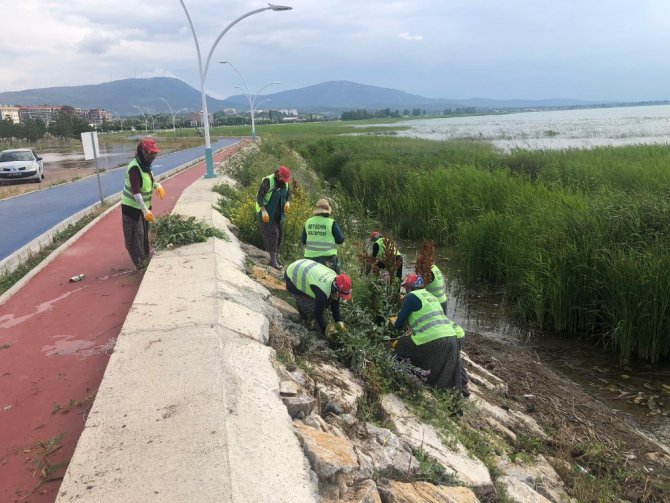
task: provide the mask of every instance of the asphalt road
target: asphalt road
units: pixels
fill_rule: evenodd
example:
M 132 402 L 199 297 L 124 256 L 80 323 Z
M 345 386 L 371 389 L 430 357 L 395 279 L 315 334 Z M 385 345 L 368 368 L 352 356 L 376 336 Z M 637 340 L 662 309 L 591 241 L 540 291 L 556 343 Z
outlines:
M 90 176 L 74 182 L 52 186 L 46 189 L 32 192 L 0 201 L 0 262 L 33 240 L 76 213 L 100 201 L 97 176 Z M 160 175 L 204 156 L 204 148 L 200 146 L 159 156 L 154 163 L 153 168 L 154 174 Z M 100 175 L 102 191 L 105 198 L 118 193 L 123 189 L 125 168 L 116 168 Z M 213 152 L 240 141 L 235 139 L 222 139 L 212 144 Z

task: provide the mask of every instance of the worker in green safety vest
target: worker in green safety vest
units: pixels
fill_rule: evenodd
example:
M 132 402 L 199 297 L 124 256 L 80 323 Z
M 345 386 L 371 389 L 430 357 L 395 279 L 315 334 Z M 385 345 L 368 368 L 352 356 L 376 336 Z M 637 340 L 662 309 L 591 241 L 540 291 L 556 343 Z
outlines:
M 127 166 L 121 201 L 122 222 L 125 246 L 136 268 L 141 269 L 146 266 L 151 255 L 149 240 L 149 223 L 156 221 L 152 210 L 152 196 L 154 189 L 162 200 L 167 195 L 162 185 L 154 180 L 151 166 L 159 151 L 155 138 L 143 138 L 138 144 L 135 157 Z
M 426 275 L 426 279 L 427 283 L 425 289 L 434 296 L 435 296 L 442 307 L 445 316 L 447 312 L 447 295 L 446 284 L 444 276 L 440 269 L 434 264 L 433 264 L 430 271 Z
M 413 334 L 409 337 L 400 337 L 394 348 L 397 357 L 408 358 L 413 365 L 428 372 L 426 383 L 439 388 L 452 388 L 461 391 L 464 396 L 469 396 L 467 382 L 463 380 L 459 335 L 464 334 L 463 329 L 446 317 L 438 300 L 424 288 L 424 282 L 422 276 L 415 274 L 409 274 L 402 285 L 407 292 L 404 298 L 399 312 L 393 324 L 396 329 L 402 330 L 407 322 Z
M 376 266 L 377 269 L 385 269 L 386 267 L 384 260 L 386 253 L 386 248 L 385 239 L 379 231 L 372 231 L 370 235 L 369 241 L 371 245 L 369 253 L 373 258 L 377 259 Z M 395 271 L 395 276 L 400 280 L 402 280 L 403 265 L 403 259 L 402 255 L 395 245 L 392 244 L 395 258 L 395 262 L 394 267 L 390 269 Z
M 280 270 L 283 266 L 279 257 L 279 252 L 282 240 L 283 225 L 285 214 L 289 211 L 291 195 L 290 188 L 291 172 L 287 166 L 280 166 L 274 173 L 263 178 L 257 193 L 255 206 L 259 221 L 260 231 L 263 239 L 264 247 L 270 256 L 270 266 Z
M 344 236 L 336 221 L 331 216 L 332 210 L 329 202 L 327 198 L 322 198 L 317 201 L 313 212 L 314 216 L 310 217 L 305 223 L 302 235 L 302 242 L 305 246 L 304 253 L 304 257 L 315 261 L 327 266 L 339 274 L 339 265 L 337 257 L 337 245 L 342 244 L 344 240 Z
M 340 300 L 347 301 L 351 299 L 352 280 L 347 274 L 338 274 L 328 267 L 309 259 L 300 259 L 288 265 L 284 275 L 286 290 L 294 296 L 302 321 L 315 320 L 324 335 L 326 331 L 326 326 L 324 315 L 326 307 L 330 307 L 333 319 L 342 332 L 345 328 L 340 315 Z

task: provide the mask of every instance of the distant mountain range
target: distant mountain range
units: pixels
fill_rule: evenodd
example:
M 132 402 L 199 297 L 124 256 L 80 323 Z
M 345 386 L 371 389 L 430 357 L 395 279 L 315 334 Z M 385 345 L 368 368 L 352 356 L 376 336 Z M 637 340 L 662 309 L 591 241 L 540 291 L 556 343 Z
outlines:
M 400 110 L 418 108 L 429 111 L 441 111 L 448 108 L 473 107 L 480 111 L 541 108 L 592 106 L 593 102 L 565 99 L 529 100 L 497 100 L 476 98 L 464 100 L 455 99 L 427 98 L 397 90 L 344 81 L 331 81 L 302 88 L 264 95 L 257 100 L 270 99 L 264 106 L 277 109 L 296 109 L 302 112 L 339 112 L 347 110 L 362 109 L 374 110 L 387 108 Z M 102 108 L 123 116 L 140 114 L 136 106 L 153 113 L 168 113 L 168 107 L 161 98 L 167 100 L 175 114 L 178 110 L 197 111 L 201 109 L 201 92 L 177 78 L 156 77 L 145 79 L 127 79 L 92 85 L 46 88 L 7 92 L 0 92 L 0 104 L 15 105 L 68 105 L 87 109 Z M 245 95 L 234 95 L 222 101 L 208 96 L 208 110 L 212 113 L 228 108 L 247 109 L 248 103 Z

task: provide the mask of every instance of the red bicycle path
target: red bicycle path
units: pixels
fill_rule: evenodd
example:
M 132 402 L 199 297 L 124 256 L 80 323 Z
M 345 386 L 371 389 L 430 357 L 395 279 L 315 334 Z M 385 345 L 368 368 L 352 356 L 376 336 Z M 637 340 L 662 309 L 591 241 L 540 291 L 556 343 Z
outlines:
M 68 462 L 72 456 L 116 340 L 142 280 L 143 273 L 136 270 L 125 249 L 122 231 L 120 205 L 101 218 L 0 307 L 0 502 L 54 502 Z M 154 196 L 153 209 L 156 216 L 169 214 L 185 188 L 205 174 L 205 163 L 201 162 L 161 182 L 168 193 L 163 201 Z M 219 163 L 244 146 L 238 143 L 219 152 L 214 158 Z M 70 277 L 85 274 L 81 282 L 69 282 Z

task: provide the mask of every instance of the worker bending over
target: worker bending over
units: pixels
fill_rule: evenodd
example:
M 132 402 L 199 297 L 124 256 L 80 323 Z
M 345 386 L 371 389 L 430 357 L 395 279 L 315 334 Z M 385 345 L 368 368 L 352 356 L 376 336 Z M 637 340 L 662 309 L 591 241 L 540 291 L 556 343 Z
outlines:
M 345 329 L 340 314 L 340 299 L 347 301 L 351 299 L 352 280 L 347 274 L 338 274 L 328 267 L 309 259 L 299 259 L 288 266 L 284 274 L 286 290 L 294 296 L 300 316 L 302 321 L 315 319 L 323 335 L 326 331 L 326 323 L 324 319 L 324 314 L 326 307 L 330 307 L 333 319 L 338 325 L 340 329 Z
M 376 266 L 379 269 L 385 269 L 386 267 L 384 261 L 386 253 L 386 245 L 384 242 L 384 238 L 380 232 L 376 231 L 372 231 L 370 237 L 370 241 L 372 245 L 370 254 L 373 258 L 377 259 Z M 390 269 L 391 272 L 395 268 L 395 276 L 402 281 L 403 261 L 402 255 L 395 245 L 393 245 L 393 253 L 395 257 L 395 267 Z
M 402 358 L 408 358 L 413 365 L 429 372 L 427 383 L 438 388 L 455 388 L 468 397 L 467 383 L 462 380 L 462 365 L 460 355 L 459 332 L 464 332 L 461 327 L 447 318 L 438 300 L 424 288 L 423 278 L 415 274 L 409 274 L 403 284 L 407 292 L 393 327 L 401 331 L 407 322 L 412 332 L 411 337 L 400 337 L 395 348 L 396 355 Z

